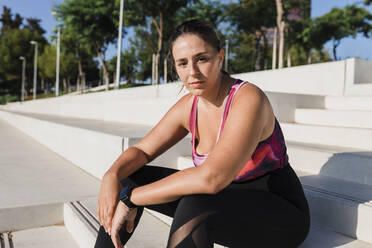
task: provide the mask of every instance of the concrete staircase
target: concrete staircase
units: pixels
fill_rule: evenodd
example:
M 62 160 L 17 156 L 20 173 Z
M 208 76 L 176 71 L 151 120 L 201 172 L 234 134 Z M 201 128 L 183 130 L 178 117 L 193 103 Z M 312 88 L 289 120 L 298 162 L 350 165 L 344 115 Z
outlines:
M 324 109 L 302 108 L 295 109 L 295 122 L 281 122 L 287 145 L 291 165 L 299 176 L 309 202 L 311 211 L 311 232 L 301 247 L 372 247 L 372 142 L 372 97 L 328 97 L 324 98 Z M 148 126 L 95 120 L 82 119 L 31 113 L 0 111 L 0 118 L 22 131 L 81 169 L 82 173 L 99 179 L 121 152 L 141 138 L 152 127 Z M 63 199 L 55 207 L 63 220 L 58 223 L 39 223 L 39 218 L 30 219 L 34 226 L 12 226 L 14 242 L 25 233 L 54 233 L 61 232 L 78 247 L 93 247 L 99 226 L 96 215 L 97 197 L 98 189 L 91 197 L 76 196 Z M 138 228 L 126 248 L 139 247 L 165 247 L 171 221 L 171 218 L 152 211 L 146 210 Z M 153 164 L 181 169 L 189 167 L 193 164 L 190 158 L 190 136 L 186 138 L 153 162 Z M 22 212 L 13 206 L 9 206 L 6 211 L 0 206 L 0 219 L 15 216 Z M 28 211 L 40 212 L 39 216 L 47 211 L 35 201 L 35 208 Z M 1 231 L 6 241 L 8 230 L 2 226 Z M 8 181 L 10 192 L 15 185 Z M 25 244 L 14 247 L 32 247 Z M 75 247 L 59 245 L 54 247 Z M 52 234 L 46 236 L 53 238 Z M 14 222 L 20 221 L 14 218 Z

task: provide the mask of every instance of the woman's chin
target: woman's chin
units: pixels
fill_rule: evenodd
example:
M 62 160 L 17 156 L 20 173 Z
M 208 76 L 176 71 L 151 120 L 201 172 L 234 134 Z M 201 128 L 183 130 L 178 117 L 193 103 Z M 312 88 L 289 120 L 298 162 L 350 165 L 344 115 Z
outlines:
M 203 93 L 206 91 L 204 89 L 198 88 L 197 89 L 193 88 L 194 89 L 189 89 L 189 91 L 192 95 L 196 96 L 200 96 L 204 94 Z

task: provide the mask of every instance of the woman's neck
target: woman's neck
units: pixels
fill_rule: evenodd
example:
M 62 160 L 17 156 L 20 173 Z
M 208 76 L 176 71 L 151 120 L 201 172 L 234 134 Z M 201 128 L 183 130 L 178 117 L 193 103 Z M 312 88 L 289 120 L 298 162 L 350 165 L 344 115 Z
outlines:
M 221 73 L 221 75 L 217 84 L 219 86 L 217 90 L 211 94 L 210 95 L 202 96 L 199 97 L 202 102 L 207 106 L 211 107 L 218 108 L 223 104 L 225 98 L 228 94 L 232 84 L 233 84 L 234 80 L 234 79 L 229 76 L 225 74 Z

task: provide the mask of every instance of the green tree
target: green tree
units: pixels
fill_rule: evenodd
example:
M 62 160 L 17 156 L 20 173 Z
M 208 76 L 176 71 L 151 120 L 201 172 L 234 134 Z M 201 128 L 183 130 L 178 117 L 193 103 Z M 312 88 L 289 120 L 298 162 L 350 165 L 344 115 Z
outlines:
M 17 13 L 13 20 L 13 14 L 11 13 L 11 9 L 5 6 L 3 6 L 3 12 L 0 19 L 0 22 L 2 22 L 2 26 L 0 32 L 1 35 L 4 35 L 7 31 L 8 30 L 15 29 L 19 29 L 22 24 L 23 20 L 23 18 Z
M 43 51 L 44 46 L 47 42 L 43 36 L 42 36 L 45 31 L 39 26 L 39 20 L 31 18 L 27 19 L 27 23 L 23 26 L 23 19 L 18 13 L 13 17 L 11 9 L 4 6 L 3 9 L 0 20 L 2 24 L 0 36 L 0 88 L 6 93 L 19 94 L 21 85 L 21 71 L 22 67 L 19 59 L 20 55 L 26 58 L 26 94 L 33 86 L 30 82 L 33 77 L 33 68 L 34 48 L 29 42 L 33 40 L 38 42 L 39 46 L 39 52 Z
M 358 33 L 362 33 L 365 37 L 369 37 L 372 26 L 371 24 L 372 16 L 365 8 L 362 8 L 355 5 L 349 5 L 342 9 L 338 8 L 334 8 L 328 13 L 320 17 L 315 19 L 319 29 L 321 29 L 324 34 L 327 34 L 326 38 L 333 41 L 333 54 L 334 60 L 337 60 L 337 49 L 342 39 L 350 36 L 355 37 Z
M 254 47 L 254 54 L 246 58 L 252 58 L 253 62 L 244 61 L 244 58 L 239 56 L 242 64 L 255 66 L 247 70 L 251 71 L 254 67 L 255 70 L 261 70 L 267 62 L 268 56 L 267 38 L 266 35 L 267 28 L 276 26 L 276 11 L 275 2 L 271 0 L 240 0 L 239 3 L 234 3 L 227 6 L 227 12 L 228 20 L 238 29 L 242 36 L 237 39 L 243 42 L 247 42 Z M 244 53 L 250 53 L 251 49 L 247 49 Z M 254 44 L 251 43 L 251 38 L 254 37 Z M 235 65 L 235 69 L 240 66 Z M 241 43 L 237 43 L 238 47 Z
M 181 8 L 187 6 L 187 4 L 195 0 L 171 0 L 173 1 L 165 0 L 137 0 L 137 3 L 141 6 L 143 11 L 145 15 L 149 17 L 150 24 L 155 28 L 157 35 L 157 42 L 155 62 L 155 83 L 159 85 L 159 64 L 164 44 L 164 38 L 165 28 L 165 23 L 173 18 L 170 18 Z
M 223 17 L 222 13 L 223 9 L 221 8 L 220 1 L 203 0 L 192 2 L 191 0 L 186 6 L 182 7 L 170 14 L 164 15 L 162 38 L 161 44 L 162 44 L 160 57 L 158 62 L 158 68 L 154 71 L 159 71 L 158 81 L 160 78 L 160 71 L 164 70 L 164 58 L 168 61 L 167 66 L 173 63 L 168 53 L 169 49 L 169 39 L 171 34 L 176 26 L 187 20 L 194 19 L 201 19 L 216 25 L 217 26 L 222 21 Z M 153 18 L 147 18 L 147 25 L 137 26 L 134 29 L 135 36 L 130 39 L 130 44 L 135 50 L 135 56 L 139 62 L 136 79 L 145 81 L 151 78 L 152 70 L 152 55 L 157 53 L 159 46 L 159 34 L 153 22 Z M 167 69 L 168 73 L 167 77 L 174 81 L 175 77 L 175 72 Z
M 106 86 L 108 90 L 109 79 L 107 67 L 105 60 L 105 54 L 108 45 L 116 40 L 118 31 L 116 25 L 118 17 L 118 11 L 119 7 L 114 1 L 108 0 L 65 0 L 63 3 L 55 8 L 58 15 L 64 22 L 65 26 L 72 30 L 78 40 L 85 39 L 89 40 L 91 42 L 91 46 L 95 49 L 97 55 L 103 69 Z
M 41 44 L 44 42 L 44 38 L 37 33 L 33 32 L 26 28 L 22 29 L 12 29 L 11 32 L 7 32 L 1 37 L 0 42 L 0 74 L 3 75 L 5 84 L 4 87 L 9 89 L 14 92 L 19 92 L 20 86 L 21 68 L 21 64 L 19 58 L 20 56 L 24 56 L 27 62 L 26 66 L 26 79 L 26 90 L 28 91 L 32 85 L 27 83 L 31 78 L 32 80 L 33 66 L 34 50 L 30 43 L 31 40 L 35 40 Z
M 122 78 L 129 83 L 134 83 L 136 79 L 137 70 L 138 66 L 139 65 L 135 55 L 135 48 L 131 47 L 121 54 L 120 73 L 121 78 Z M 110 60 L 108 64 L 108 68 L 109 72 L 113 79 L 114 79 L 116 75 L 116 71 L 117 55 Z

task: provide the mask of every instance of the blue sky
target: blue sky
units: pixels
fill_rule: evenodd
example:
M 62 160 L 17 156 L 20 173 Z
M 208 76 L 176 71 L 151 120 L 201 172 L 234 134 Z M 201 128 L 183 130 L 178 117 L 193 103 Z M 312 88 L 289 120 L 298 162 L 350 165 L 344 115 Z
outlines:
M 25 18 L 32 17 L 41 19 L 41 25 L 47 32 L 45 37 L 49 38 L 56 24 L 51 12 L 53 6 L 62 2 L 62 0 L 0 0 L 1 13 L 3 4 L 4 5 L 11 8 L 13 13 L 17 12 L 18 13 Z M 357 39 L 349 38 L 343 39 L 337 50 L 338 56 L 339 58 L 344 59 L 348 57 L 359 57 L 363 59 L 372 60 L 372 38 L 368 39 L 364 38 L 360 35 L 355 38 Z M 332 7 L 343 7 L 348 4 L 352 4 L 361 1 L 359 0 L 312 0 L 312 16 L 315 17 L 326 13 L 331 10 Z M 106 55 L 106 58 L 110 58 L 116 54 L 115 49 L 117 45 L 111 45 Z M 331 42 L 328 42 L 325 47 L 332 55 L 332 46 Z M 123 47 L 127 47 L 128 43 L 124 38 Z M 367 8 L 372 13 L 372 5 Z

